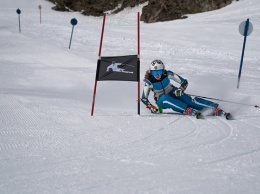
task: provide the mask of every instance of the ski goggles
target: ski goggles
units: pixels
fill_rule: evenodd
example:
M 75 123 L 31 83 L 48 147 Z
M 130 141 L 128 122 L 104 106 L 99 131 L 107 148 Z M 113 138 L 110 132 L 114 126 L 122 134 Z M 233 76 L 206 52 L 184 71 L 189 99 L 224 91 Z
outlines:
M 151 75 L 156 76 L 161 76 L 163 74 L 163 70 L 162 69 L 160 70 L 153 70 L 149 71 L 151 72 Z

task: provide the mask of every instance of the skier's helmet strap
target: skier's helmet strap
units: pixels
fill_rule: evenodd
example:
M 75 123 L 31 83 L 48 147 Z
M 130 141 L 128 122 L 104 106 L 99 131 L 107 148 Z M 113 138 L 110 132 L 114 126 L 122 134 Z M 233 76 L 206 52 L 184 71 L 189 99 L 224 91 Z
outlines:
M 150 71 L 155 70 L 164 70 L 165 68 L 164 63 L 160 60 L 153 60 L 150 65 L 150 69 L 149 67 Z

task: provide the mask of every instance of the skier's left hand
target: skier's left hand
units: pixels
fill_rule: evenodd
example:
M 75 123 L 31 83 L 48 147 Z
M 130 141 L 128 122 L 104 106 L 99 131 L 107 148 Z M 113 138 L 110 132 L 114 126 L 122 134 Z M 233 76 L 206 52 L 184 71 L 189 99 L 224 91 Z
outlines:
M 180 84 L 182 85 L 178 88 L 181 89 L 182 91 L 186 90 L 186 89 L 188 85 L 188 81 L 186 79 Z
M 178 97 L 182 96 L 183 92 L 183 90 L 179 88 L 180 89 L 175 90 L 174 93 L 176 97 Z

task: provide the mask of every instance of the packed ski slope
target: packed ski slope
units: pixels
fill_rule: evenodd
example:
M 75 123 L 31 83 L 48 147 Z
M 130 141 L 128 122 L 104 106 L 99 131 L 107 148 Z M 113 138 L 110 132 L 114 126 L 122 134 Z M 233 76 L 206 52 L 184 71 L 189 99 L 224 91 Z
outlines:
M 158 58 L 163 61 L 167 68 L 188 79 L 189 83 L 187 93 L 249 104 L 245 105 L 220 102 L 221 107 L 226 111 L 233 113 L 235 120 L 228 121 L 223 118 L 209 117 L 200 121 L 193 117 L 176 114 L 153 115 L 141 105 L 141 115 L 137 115 L 137 82 L 98 82 L 94 117 L 90 116 L 102 21 L 102 17 L 85 17 L 78 13 L 62 13 L 51 10 L 52 4 L 42 0 L 0 0 L 0 6 L 0 180 L 0 194 L 27 193 L 91 193 L 128 194 L 132 193 L 217 194 L 260 193 L 260 110 L 252 106 L 260 103 L 260 4 L 259 0 L 240 0 L 223 9 L 199 14 L 189 15 L 188 19 L 152 24 L 141 23 L 141 77 L 145 73 L 151 60 Z M 117 15 L 107 15 L 102 52 L 102 56 L 137 54 L 137 30 L 136 13 L 141 10 L 141 6 L 132 9 L 128 9 Z M 239 90 L 236 87 L 242 49 L 243 38 L 238 31 L 239 24 L 249 18 L 254 27 L 253 32 L 247 39 L 243 70 Z M 73 18 L 77 18 L 78 22 L 74 29 L 71 49 L 68 49 L 72 27 L 69 21 Z M 21 10 L 21 32 L 19 34 L 17 8 Z M 42 5 L 42 22 L 40 25 L 38 5 Z

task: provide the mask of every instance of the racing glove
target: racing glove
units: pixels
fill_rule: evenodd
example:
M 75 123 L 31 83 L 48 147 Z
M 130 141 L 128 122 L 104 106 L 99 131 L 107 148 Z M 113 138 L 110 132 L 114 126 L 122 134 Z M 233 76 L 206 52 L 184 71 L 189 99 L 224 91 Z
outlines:
M 176 97 L 178 97 L 182 96 L 183 92 L 183 90 L 179 88 L 180 89 L 175 90 L 174 93 Z
M 149 106 L 148 104 L 146 108 L 148 108 L 151 112 L 152 113 L 157 113 L 158 112 L 158 108 L 155 106 L 151 104 L 149 104 Z
M 181 84 L 181 85 L 178 89 L 174 91 L 175 96 L 178 97 L 182 96 L 183 93 L 186 89 L 188 85 L 188 81 L 185 79 Z
M 157 113 L 158 112 L 158 108 L 150 103 L 148 100 L 142 99 L 140 100 L 146 105 L 146 109 L 147 107 L 151 112 L 152 113 Z

